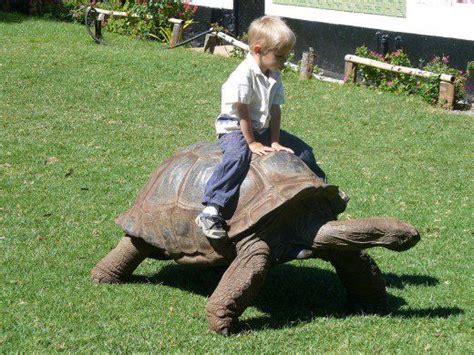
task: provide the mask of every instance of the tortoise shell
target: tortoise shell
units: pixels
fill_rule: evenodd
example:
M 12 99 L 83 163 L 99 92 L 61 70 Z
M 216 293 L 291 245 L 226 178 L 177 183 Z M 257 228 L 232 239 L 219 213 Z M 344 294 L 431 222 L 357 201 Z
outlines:
M 206 184 L 212 174 L 215 167 L 222 159 L 222 152 L 217 144 L 205 143 L 198 143 L 179 151 L 159 165 L 137 198 L 133 206 L 115 220 L 129 236 L 141 238 L 165 252 L 178 262 L 211 263 L 224 258 L 221 251 L 217 251 L 193 221 L 203 208 L 202 201 Z M 344 210 L 346 203 L 339 197 L 337 186 L 327 185 L 310 170 L 303 161 L 294 155 L 286 152 L 274 152 L 265 156 L 253 156 L 248 174 L 241 186 L 238 200 L 232 210 L 232 216 L 228 216 L 229 235 L 231 239 L 245 234 L 276 209 L 285 205 L 288 201 L 312 194 L 319 195 L 318 202 L 322 194 L 335 216 Z

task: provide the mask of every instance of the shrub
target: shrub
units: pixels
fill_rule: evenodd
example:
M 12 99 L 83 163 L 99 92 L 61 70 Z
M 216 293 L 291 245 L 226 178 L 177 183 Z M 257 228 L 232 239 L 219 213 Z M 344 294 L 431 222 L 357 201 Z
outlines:
M 190 23 L 197 10 L 197 6 L 193 6 L 186 2 L 182 2 L 179 0 L 156 0 L 143 3 L 131 2 L 120 8 L 120 10 L 138 15 L 137 17 L 110 17 L 108 25 L 108 30 L 121 34 L 131 35 L 140 38 L 147 38 L 151 37 L 159 40 L 165 42 L 170 39 L 167 38 L 172 26 L 168 21 L 169 18 L 178 18 Z
M 460 101 L 464 99 L 465 95 L 464 85 L 466 78 L 464 74 L 460 71 L 454 68 L 449 67 L 449 56 L 435 56 L 428 65 L 424 66 L 424 70 L 430 71 L 436 73 L 440 73 L 450 74 L 456 77 L 454 82 L 455 88 L 455 102 Z M 436 85 L 436 88 L 432 88 L 426 81 L 424 85 L 420 86 L 422 90 L 425 89 L 427 93 L 430 90 L 436 93 L 436 101 L 433 100 L 433 104 L 437 102 L 437 96 L 439 92 L 439 86 L 440 78 L 430 80 L 431 84 Z
M 230 54 L 230 56 L 239 58 L 244 59 L 246 56 L 248 52 L 236 46 L 234 46 L 231 51 Z M 244 43 L 248 44 L 248 33 L 246 32 L 245 31 L 242 35 L 237 38 L 240 41 Z
M 63 21 L 72 21 L 73 19 L 74 10 L 80 7 L 81 4 L 89 4 L 89 1 L 85 0 L 32 0 L 28 1 L 24 0 L 25 1 L 19 1 L 13 2 L 13 5 L 12 9 L 30 14 Z
M 153 38 L 163 42 L 167 42 L 172 26 L 168 21 L 169 18 L 176 18 L 184 20 L 189 26 L 198 8 L 197 6 L 178 0 L 151 0 L 149 1 L 129 0 L 124 6 L 120 0 L 110 0 L 102 3 L 97 3 L 97 7 L 108 10 L 114 10 L 127 12 L 137 15 L 137 17 L 124 17 L 112 16 L 108 18 L 107 25 L 107 30 L 120 34 L 131 35 L 140 38 Z M 85 14 L 84 9 L 91 4 L 89 0 L 54 0 L 48 5 L 43 5 L 39 14 L 43 16 L 63 20 L 74 20 L 83 24 Z
M 397 94 L 413 94 L 420 95 L 426 101 L 432 104 L 438 103 L 440 78 L 429 78 L 431 79 L 420 78 L 406 74 L 393 72 L 364 65 L 358 65 L 358 74 L 362 80 L 363 84 L 371 87 L 375 87 L 383 91 L 390 92 Z M 462 72 L 456 69 L 449 67 L 449 56 L 436 56 L 426 65 L 421 69 L 439 74 L 450 74 L 455 76 L 455 102 L 463 100 L 465 96 L 464 84 L 465 76 Z M 403 50 L 399 50 L 383 55 L 373 51 L 369 51 L 366 46 L 361 46 L 356 49 L 356 55 L 367 58 L 399 66 L 413 67 L 407 55 Z
M 467 65 L 467 69 L 466 71 L 468 76 L 472 78 L 474 78 L 474 61 L 470 61 L 470 63 L 469 61 Z

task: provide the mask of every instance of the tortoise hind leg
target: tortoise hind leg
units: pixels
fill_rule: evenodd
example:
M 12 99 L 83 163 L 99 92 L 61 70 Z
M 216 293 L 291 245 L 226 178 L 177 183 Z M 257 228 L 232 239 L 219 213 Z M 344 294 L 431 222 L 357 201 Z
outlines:
M 206 308 L 210 330 L 225 335 L 229 335 L 237 319 L 252 302 L 255 298 L 263 285 L 270 263 L 269 257 L 271 252 L 265 241 L 247 238 L 241 241 L 237 245 L 237 255 L 235 259 L 228 268 L 224 274 L 216 289 L 209 299 Z
M 346 290 L 350 308 L 353 311 L 367 313 L 378 313 L 383 314 L 387 313 L 388 308 L 385 281 L 379 268 L 374 260 L 364 251 L 344 251 L 326 250 L 320 252 L 318 256 L 325 260 L 330 262 L 335 268 L 337 274 Z
M 126 234 L 120 241 L 116 247 L 108 254 L 92 269 L 91 274 L 93 281 L 100 283 L 119 283 L 132 274 L 133 272 L 145 258 L 154 256 L 155 248 L 149 245 L 141 239 L 131 237 Z

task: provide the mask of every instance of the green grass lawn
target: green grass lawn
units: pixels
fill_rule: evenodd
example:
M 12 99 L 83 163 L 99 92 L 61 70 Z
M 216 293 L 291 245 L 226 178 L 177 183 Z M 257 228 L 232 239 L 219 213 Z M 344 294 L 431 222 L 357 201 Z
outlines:
M 229 339 L 208 332 L 204 307 L 218 280 L 216 272 L 149 260 L 140 265 L 132 282 L 124 285 L 94 285 L 89 278 L 90 269 L 116 244 L 123 232 L 113 223 L 114 217 L 126 210 L 158 164 L 179 148 L 201 140 L 214 140 L 213 121 L 220 108 L 220 86 L 240 60 L 194 53 L 186 49 L 166 50 L 158 44 L 107 34 L 108 46 L 95 45 L 82 26 L 0 13 L 0 271 L 1 281 L 0 352 L 100 351 L 247 352 L 441 352 L 470 353 L 473 348 L 473 210 L 471 200 L 473 193 L 473 116 L 452 114 L 422 103 L 420 99 L 379 93 L 359 87 L 341 86 L 314 81 L 299 82 L 293 74 L 285 74 L 287 102 L 283 109 L 283 127 L 311 143 L 331 183 L 341 186 L 352 198 L 343 219 L 380 215 L 397 217 L 416 225 L 423 239 L 413 250 L 398 254 L 385 250 L 370 250 L 388 280 L 391 316 L 345 316 L 345 294 L 330 265 L 322 261 L 294 262 L 272 269 L 260 298 L 242 316 L 244 331 Z

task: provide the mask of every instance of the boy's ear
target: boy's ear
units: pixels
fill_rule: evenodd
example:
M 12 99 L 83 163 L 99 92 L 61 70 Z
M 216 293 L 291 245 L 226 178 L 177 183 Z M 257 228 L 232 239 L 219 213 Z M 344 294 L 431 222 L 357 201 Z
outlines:
M 255 54 L 259 54 L 260 55 L 262 51 L 262 49 L 261 45 L 256 44 L 256 45 L 253 46 L 253 51 Z

